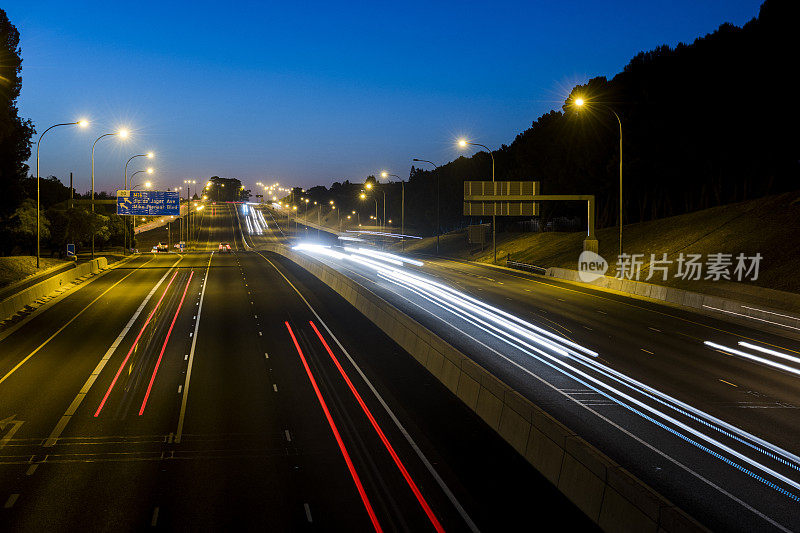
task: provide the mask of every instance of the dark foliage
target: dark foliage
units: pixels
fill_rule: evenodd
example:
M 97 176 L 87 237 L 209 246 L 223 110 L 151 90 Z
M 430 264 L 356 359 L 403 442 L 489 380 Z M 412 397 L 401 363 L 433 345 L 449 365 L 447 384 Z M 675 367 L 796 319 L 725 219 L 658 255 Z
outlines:
M 601 76 L 573 89 L 561 111 L 551 111 L 535 121 L 510 144 L 494 151 L 497 180 L 540 180 L 543 194 L 596 194 L 599 227 L 618 224 L 618 124 L 611 108 L 621 117 L 623 133 L 623 182 L 625 223 L 655 219 L 798 188 L 800 184 L 800 123 L 790 83 L 797 38 L 792 28 L 800 14 L 800 4 L 791 0 L 766 0 L 757 17 L 740 28 L 728 24 L 688 45 L 666 46 L 637 54 L 624 69 L 610 81 Z M 411 168 L 406 190 L 406 224 L 425 234 L 435 232 L 436 182 L 441 182 L 441 220 L 444 231 L 469 222 L 462 214 L 463 181 L 491 179 L 491 159 L 485 151 L 468 158 L 461 157 L 434 170 Z M 347 208 L 355 208 L 361 184 L 352 187 L 336 183 L 327 195 Z M 542 204 L 542 217 L 583 216 L 585 208 L 579 204 Z M 378 185 L 387 191 L 387 218 L 400 219 L 400 186 Z M 577 114 L 570 102 L 579 94 L 589 103 Z M 499 224 L 508 224 L 514 220 L 500 217 Z
M 18 114 L 17 101 L 21 88 L 21 51 L 19 45 L 19 31 L 9 20 L 5 11 L 0 8 L 0 187 L 4 191 L 0 198 L 0 217 L 8 216 L 16 210 L 23 198 L 21 179 L 26 176 L 28 169 L 25 163 L 30 157 L 31 149 L 30 140 L 35 131 L 31 121 L 21 119 Z

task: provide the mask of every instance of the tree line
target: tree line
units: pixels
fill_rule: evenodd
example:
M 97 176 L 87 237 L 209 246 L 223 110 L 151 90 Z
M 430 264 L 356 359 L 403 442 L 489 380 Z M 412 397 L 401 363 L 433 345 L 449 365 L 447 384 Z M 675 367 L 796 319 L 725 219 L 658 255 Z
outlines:
M 622 123 L 624 224 L 661 218 L 800 188 L 800 131 L 791 78 L 797 46 L 795 27 L 800 14 L 800 3 L 790 0 L 768 0 L 762 4 L 759 15 L 741 27 L 727 24 L 687 45 L 665 46 L 639 53 L 611 80 L 599 76 L 573 88 L 561 109 L 543 114 L 509 144 L 493 151 L 497 180 L 539 180 L 543 194 L 596 194 L 597 223 L 600 228 L 618 224 L 619 138 L 617 120 L 611 110 L 618 114 Z M 460 157 L 435 169 L 411 167 L 406 188 L 406 224 L 422 234 L 433 234 L 436 230 L 436 186 L 440 183 L 441 222 L 444 230 L 480 221 L 462 216 L 463 182 L 469 180 L 491 180 L 491 157 L 484 151 L 469 157 Z M 314 187 L 307 192 L 316 200 L 333 198 L 347 209 L 360 205 L 354 196 L 362 184 L 336 183 L 329 189 Z M 540 216 L 546 220 L 558 216 L 584 216 L 584 205 L 562 203 L 543 203 Z M 387 218 L 400 219 L 400 185 L 382 185 L 387 194 Z M 571 104 L 578 95 L 587 101 L 579 110 Z M 508 225 L 520 219 L 500 217 L 497 222 Z

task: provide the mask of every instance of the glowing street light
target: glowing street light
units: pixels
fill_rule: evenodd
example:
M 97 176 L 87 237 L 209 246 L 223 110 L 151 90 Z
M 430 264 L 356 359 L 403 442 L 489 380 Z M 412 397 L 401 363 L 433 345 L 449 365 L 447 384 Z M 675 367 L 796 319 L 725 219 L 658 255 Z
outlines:
M 52 129 L 60 126 L 75 125 L 84 128 L 88 126 L 89 124 L 87 120 L 80 120 L 75 122 L 55 124 L 46 129 L 40 136 L 37 142 L 37 169 L 36 171 L 37 181 L 37 250 L 36 254 L 37 262 L 36 268 L 40 269 L 40 159 L 39 154 L 41 141 L 45 134 Z
M 146 157 L 151 160 L 154 156 L 154 152 L 149 152 L 144 154 L 137 154 L 130 157 L 127 161 L 125 165 L 124 176 L 124 189 L 128 189 L 128 182 L 127 171 L 128 165 L 134 158 L 141 157 Z
M 124 129 L 121 129 L 116 132 L 107 133 L 100 136 L 93 142 L 91 153 L 91 203 L 92 213 L 95 213 L 95 203 L 94 170 L 94 153 L 97 142 L 101 140 L 102 138 L 115 135 L 123 139 L 128 137 L 128 130 Z M 95 238 L 96 230 L 93 226 L 92 235 L 91 258 L 94 259 L 95 247 Z
M 437 238 L 437 245 L 436 250 L 438 255 L 439 251 L 439 242 L 441 230 L 440 221 L 440 174 L 438 171 L 439 167 L 431 161 L 417 158 L 413 158 L 412 161 L 429 163 L 431 165 L 437 170 L 436 174 L 437 182 L 436 208 L 437 218 L 437 230 L 436 234 Z
M 495 183 L 495 162 L 492 151 L 485 145 L 478 143 L 471 142 L 463 138 L 458 140 L 458 146 L 463 149 L 465 149 L 469 146 L 478 146 L 484 148 L 490 155 L 492 163 L 492 182 Z M 494 262 L 497 263 L 496 234 L 496 216 L 494 213 L 494 207 L 493 205 L 492 226 L 493 249 L 494 255 Z
M 582 96 L 576 96 L 572 102 L 576 108 L 580 109 L 586 106 L 589 108 L 593 106 L 603 107 L 609 110 L 617 118 L 619 129 L 619 256 L 621 257 L 623 253 L 623 190 L 622 167 L 622 126 L 620 117 L 613 108 L 605 104 L 594 102 L 587 102 Z

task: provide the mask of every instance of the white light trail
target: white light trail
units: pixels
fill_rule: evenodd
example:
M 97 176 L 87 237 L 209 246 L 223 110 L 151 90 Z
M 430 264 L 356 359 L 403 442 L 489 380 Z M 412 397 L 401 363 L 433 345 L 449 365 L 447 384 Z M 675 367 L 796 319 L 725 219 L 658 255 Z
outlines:
M 704 344 L 718 350 L 754 361 L 758 363 L 777 368 L 796 375 L 800 376 L 800 369 L 796 368 L 751 354 L 732 348 L 709 341 L 705 341 Z
M 778 357 L 795 363 L 800 364 L 800 358 L 786 354 L 780 352 L 743 341 L 739 341 L 738 344 L 741 346 L 748 348 Z
M 387 258 L 395 261 L 395 262 L 399 261 L 401 265 L 405 263 L 412 264 L 416 266 L 423 266 L 424 262 L 420 261 L 399 255 L 381 251 L 364 248 L 345 247 L 345 251 L 367 255 L 380 259 Z
M 345 248 L 351 255 L 341 254 L 317 245 L 303 247 L 305 251 L 315 252 L 357 263 L 375 271 L 379 277 L 414 293 L 437 306 L 457 316 L 485 332 L 604 396 L 616 403 L 796 501 L 800 501 L 799 497 L 761 475 L 764 475 L 800 491 L 800 483 L 704 432 L 702 428 L 708 428 L 796 471 L 800 471 L 800 457 L 771 443 L 636 380 L 603 364 L 596 359 L 597 353 L 572 341 L 445 285 L 414 274 L 395 263 L 404 261 L 402 257 L 367 249 Z M 800 370 L 734 349 L 706 341 L 706 345 L 800 375 Z M 799 358 L 740 341 L 740 345 L 795 362 L 800 362 Z M 665 407 L 677 414 L 672 415 L 660 410 L 658 406 Z M 685 422 L 674 417 L 678 415 L 689 417 Z M 644 399 L 656 402 L 656 406 L 645 403 Z M 702 424 L 700 429 L 693 427 L 691 423 Z

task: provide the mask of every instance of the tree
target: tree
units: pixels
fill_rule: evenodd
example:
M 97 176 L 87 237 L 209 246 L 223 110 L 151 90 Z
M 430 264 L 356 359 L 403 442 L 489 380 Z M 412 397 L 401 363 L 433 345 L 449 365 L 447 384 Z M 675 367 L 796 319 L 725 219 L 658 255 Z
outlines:
M 0 8 L 0 187 L 4 191 L 0 198 L 0 216 L 11 214 L 21 201 L 23 196 L 21 180 L 28 174 L 28 168 L 25 162 L 31 157 L 31 136 L 36 133 L 31 121 L 20 119 L 16 102 L 21 90 L 21 50 L 19 46 L 19 33 L 16 27 L 10 22 L 5 11 Z
M 17 247 L 34 254 L 36 246 L 37 226 L 37 214 L 36 205 L 33 200 L 27 199 L 13 212 L 13 214 L 2 221 L 2 225 L 7 233 L 8 242 L 4 243 L 4 252 L 7 253 Z M 46 216 L 42 215 L 40 221 L 40 232 L 42 241 L 45 242 L 50 238 L 49 226 L 49 222 Z

